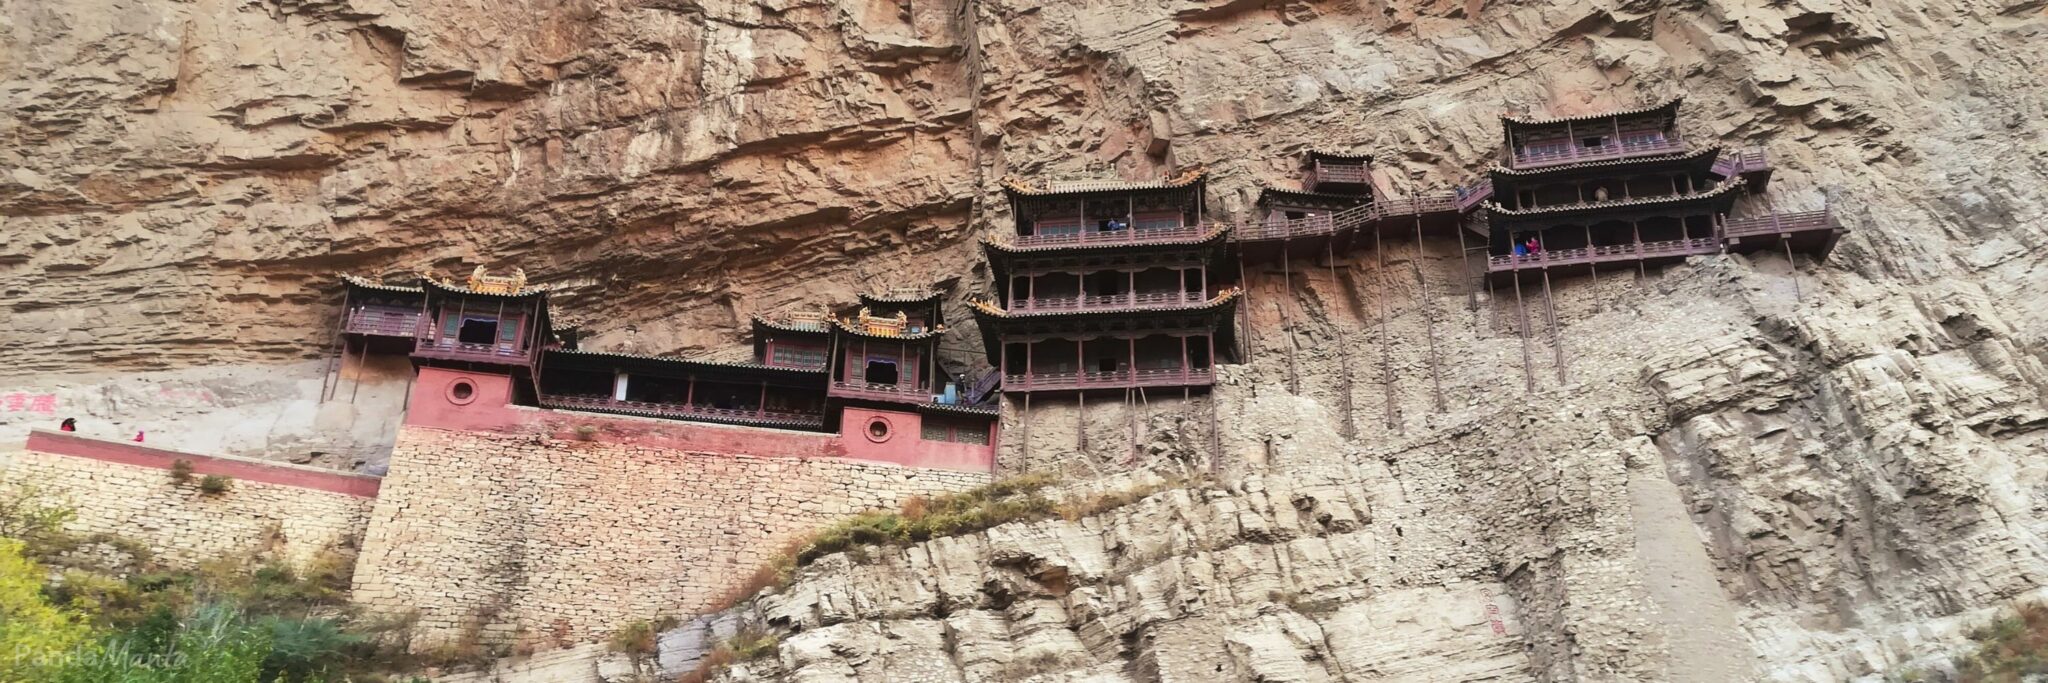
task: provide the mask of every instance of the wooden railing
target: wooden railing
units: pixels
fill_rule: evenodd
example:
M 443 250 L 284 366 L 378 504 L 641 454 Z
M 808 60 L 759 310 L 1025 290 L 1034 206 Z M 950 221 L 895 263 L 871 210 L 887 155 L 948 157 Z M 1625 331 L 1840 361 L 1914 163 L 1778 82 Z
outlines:
M 1453 191 L 1456 196 L 1456 209 L 1461 213 L 1467 212 L 1492 197 L 1493 189 L 1491 179 L 1484 175 L 1470 183 L 1460 186 Z
M 1335 212 L 1330 214 L 1290 220 L 1280 220 L 1249 223 L 1235 228 L 1233 241 L 1279 240 L 1327 235 L 1389 219 L 1406 219 L 1424 215 L 1459 211 L 1459 198 L 1454 191 L 1442 191 L 1409 198 L 1387 200 Z
M 1308 175 L 1306 185 L 1312 190 L 1326 184 L 1371 185 L 1371 177 L 1364 165 L 1328 165 L 1317 163 Z
M 450 339 L 420 339 L 416 345 L 415 354 L 430 357 L 457 360 L 473 360 L 498 363 L 513 362 L 523 363 L 529 358 L 530 354 L 509 343 L 493 343 L 485 344 L 461 342 Z
M 1516 153 L 1512 156 L 1514 168 L 1523 169 L 1570 163 L 1616 159 L 1634 155 L 1682 151 L 1685 145 L 1675 137 L 1645 142 L 1611 143 L 1595 147 L 1584 147 L 1571 143 L 1564 150 Z
M 419 311 L 395 311 L 370 308 L 352 311 L 344 329 L 345 333 L 383 336 L 412 337 L 418 333 Z
M 907 385 L 835 381 L 828 391 L 829 395 L 853 398 L 863 398 L 887 401 L 922 403 L 929 402 L 931 394 L 916 387 Z
M 1205 235 L 1205 231 L 1200 225 L 1184 225 L 1170 228 L 1128 229 L 1111 231 L 1083 230 L 1076 232 L 1045 234 L 1014 237 L 1012 243 L 1014 247 L 1025 248 L 1095 245 L 1130 244 L 1191 239 Z
M 823 414 L 788 411 L 776 411 L 761 409 L 729 409 L 695 405 L 622 400 L 602 396 L 541 395 L 540 402 L 544 407 L 557 408 L 615 411 L 651 416 L 731 422 L 770 423 L 794 426 L 823 427 Z
M 1506 255 L 1489 257 L 1488 266 L 1490 272 L 1508 271 L 1526 268 L 1543 268 L 1603 262 L 1640 260 L 1648 258 L 1718 253 L 1720 247 L 1718 238 L 1706 237 L 1633 244 L 1550 250 L 1535 255 L 1521 256 Z
M 1213 374 L 1209 368 L 1176 368 L 1050 373 L 1013 374 L 1005 377 L 1003 387 L 1005 391 L 1089 389 L 1094 388 L 1122 388 L 1164 386 L 1201 386 L 1213 384 Z
M 1717 158 L 1712 168 L 1716 174 L 1726 178 L 1750 172 L 1765 170 L 1769 168 L 1769 160 L 1766 150 L 1761 147 L 1749 147 L 1726 151 Z
M 1777 234 L 1818 230 L 1832 230 L 1835 224 L 1830 211 L 1825 209 L 1817 211 L 1802 212 L 1727 219 L 1724 223 L 1723 236 L 1732 238 L 1752 235 Z
M 1022 299 L 1015 302 L 1010 310 L 1014 312 L 1066 311 L 1169 308 L 1203 304 L 1208 300 L 1204 294 L 1197 292 L 1168 292 L 1160 293 L 1038 298 Z

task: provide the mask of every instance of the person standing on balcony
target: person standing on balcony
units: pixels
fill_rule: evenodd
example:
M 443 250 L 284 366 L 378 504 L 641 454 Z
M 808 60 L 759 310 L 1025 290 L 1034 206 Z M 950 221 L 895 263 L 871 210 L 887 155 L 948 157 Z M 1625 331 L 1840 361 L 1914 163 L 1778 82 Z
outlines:
M 1540 241 L 1537 236 L 1530 236 L 1526 243 L 1526 249 L 1530 256 L 1540 257 L 1542 253 L 1542 247 Z
M 1513 257 L 1517 259 L 1523 258 L 1528 255 L 1526 244 L 1518 242 L 1512 245 L 1512 249 Z

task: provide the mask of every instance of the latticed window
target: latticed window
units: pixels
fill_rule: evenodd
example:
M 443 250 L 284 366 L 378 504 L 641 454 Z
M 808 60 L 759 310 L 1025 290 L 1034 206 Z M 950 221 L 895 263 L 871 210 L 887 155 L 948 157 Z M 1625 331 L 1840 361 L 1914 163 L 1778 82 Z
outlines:
M 970 421 L 951 420 L 928 417 L 922 422 L 921 437 L 927 441 L 955 442 L 979 445 L 987 445 L 989 440 L 989 431 L 987 426 Z
M 921 431 L 921 439 L 928 441 L 951 441 L 951 430 L 948 425 L 940 421 L 927 418 L 922 424 Z
M 825 351 L 821 349 L 779 345 L 774 348 L 770 363 L 774 365 L 787 366 L 812 367 L 824 365 L 826 360 Z

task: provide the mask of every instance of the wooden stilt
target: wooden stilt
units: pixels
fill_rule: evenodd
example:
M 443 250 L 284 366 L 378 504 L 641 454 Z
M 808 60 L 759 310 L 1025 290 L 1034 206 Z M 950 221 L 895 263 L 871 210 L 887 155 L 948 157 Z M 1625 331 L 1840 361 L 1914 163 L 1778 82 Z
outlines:
M 1343 434 L 1348 438 L 1356 438 L 1355 419 L 1353 415 L 1354 408 L 1352 370 L 1349 360 L 1349 346 L 1345 331 L 1346 324 L 1332 324 L 1335 331 L 1337 344 L 1335 349 L 1339 368 L 1340 405 Z M 1334 256 L 1334 237 L 1326 243 L 1326 255 L 1331 276 L 1333 293 L 1348 296 L 1348 290 L 1339 277 Z M 1334 321 L 1335 317 L 1333 312 L 1329 317 Z
M 323 365 L 323 382 L 319 401 L 323 403 L 330 398 L 330 374 L 339 372 L 335 365 L 345 351 L 346 337 L 346 324 L 351 302 L 345 300 L 336 326 L 333 347 L 333 351 Z M 337 385 L 340 378 L 337 373 L 333 379 Z
M 1255 344 L 1254 331 L 1249 318 L 1249 314 L 1251 309 L 1249 299 L 1252 288 L 1250 273 L 1245 264 L 1243 252 L 1240 250 L 1238 254 L 1240 288 L 1244 300 L 1240 304 L 1240 309 L 1243 333 L 1240 337 L 1240 344 L 1243 349 L 1242 362 L 1248 365 L 1253 364 L 1253 357 L 1252 350 Z
M 402 412 L 409 409 L 409 405 L 411 390 L 416 376 L 416 372 L 410 372 L 407 374 L 401 408 Z
M 1088 457 L 1087 448 L 1086 418 L 1085 401 L 1085 390 L 1077 392 L 1078 401 L 1077 418 L 1077 449 L 1085 461 L 1092 463 L 1092 458 Z M 1080 374 L 1085 375 L 1085 369 Z
M 1558 322 L 1552 300 L 1550 281 L 1547 270 L 1543 271 L 1544 298 L 1554 353 L 1554 361 L 1556 365 L 1558 380 L 1561 386 L 1567 382 L 1565 353 L 1561 343 L 1561 336 L 1558 326 Z
M 1597 258 L 1588 262 L 1591 276 L 1592 290 L 1594 294 L 1594 305 L 1596 311 L 1601 310 L 1603 300 L 1599 292 L 1597 269 Z M 1590 224 L 1583 226 L 1585 233 L 1585 247 L 1590 258 L 1596 255 L 1590 231 Z
M 350 403 L 354 404 L 359 393 L 362 375 L 366 361 L 368 343 L 366 339 L 357 355 L 356 372 L 352 381 L 352 385 Z
M 1023 393 L 1022 408 L 1022 413 L 1020 417 L 1020 426 L 1023 438 L 1022 447 L 1022 453 L 1024 461 L 1024 467 L 1028 469 L 1035 467 L 1031 462 L 1030 404 L 1031 394 L 1027 390 Z
M 1382 376 L 1385 405 L 1386 426 L 1390 429 L 1396 429 L 1398 425 L 1391 361 L 1391 347 L 1389 339 L 1388 318 L 1386 310 L 1388 291 L 1383 241 L 1379 227 L 1374 225 L 1374 250 L 1377 258 L 1376 277 L 1378 292 L 1378 312 L 1382 361 Z
M 1291 257 L 1287 245 L 1283 241 L 1283 295 L 1278 302 L 1284 331 L 1286 336 L 1286 348 L 1290 394 L 1300 395 L 1300 391 L 1296 351 L 1296 334 L 1291 319 L 1288 303 L 1296 296 L 1291 286 Z
M 1433 407 L 1436 412 L 1441 413 L 1446 410 L 1437 358 L 1438 352 L 1434 330 L 1434 315 L 1425 275 L 1421 265 L 1423 257 L 1422 226 L 1419 211 L 1415 221 L 1415 257 L 1410 261 L 1417 276 L 1418 286 L 1419 306 L 1425 319 L 1428 359 L 1433 391 Z
M 1530 344 L 1529 321 L 1520 286 L 1519 269 L 1512 272 L 1518 312 L 1519 323 L 1518 328 L 1522 341 L 1522 345 L 1526 386 L 1526 390 L 1532 394 L 1536 389 L 1533 372 L 1533 363 Z
M 1469 278 L 1473 275 L 1469 260 L 1469 252 L 1465 235 L 1465 227 L 1462 223 L 1464 218 L 1457 218 L 1458 224 L 1454 225 L 1454 232 L 1458 234 L 1461 260 L 1461 275 Z M 1473 286 L 1468 292 L 1468 312 L 1477 312 L 1477 287 Z
M 1779 235 L 1780 242 L 1784 249 L 1788 264 L 1788 272 L 1795 290 L 1795 301 L 1803 304 L 1803 293 L 1800 286 L 1796 264 L 1788 235 Z
M 1639 223 L 1637 220 L 1632 219 L 1630 221 L 1636 254 L 1636 263 L 1638 264 L 1639 276 L 1639 282 L 1643 283 L 1647 283 L 1646 265 L 1643 257 Z

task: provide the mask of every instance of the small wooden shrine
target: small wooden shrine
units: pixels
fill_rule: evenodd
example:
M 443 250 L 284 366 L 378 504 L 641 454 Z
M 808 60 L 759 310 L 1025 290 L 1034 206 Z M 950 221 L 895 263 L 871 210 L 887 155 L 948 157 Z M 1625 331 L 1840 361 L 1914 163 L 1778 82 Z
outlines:
M 1146 387 L 1206 387 L 1213 382 L 1212 369 L 1219 353 L 1233 348 L 1232 310 L 1238 294 L 1212 275 L 1224 265 L 1226 226 L 1204 224 L 1203 171 L 1194 168 L 1155 182 L 1094 181 L 1029 183 L 1012 179 L 1003 183 L 1016 216 L 1015 234 L 983 239 L 984 252 L 997 281 L 997 298 L 973 304 L 988 358 L 1003 374 L 1003 392 L 1076 391 Z

